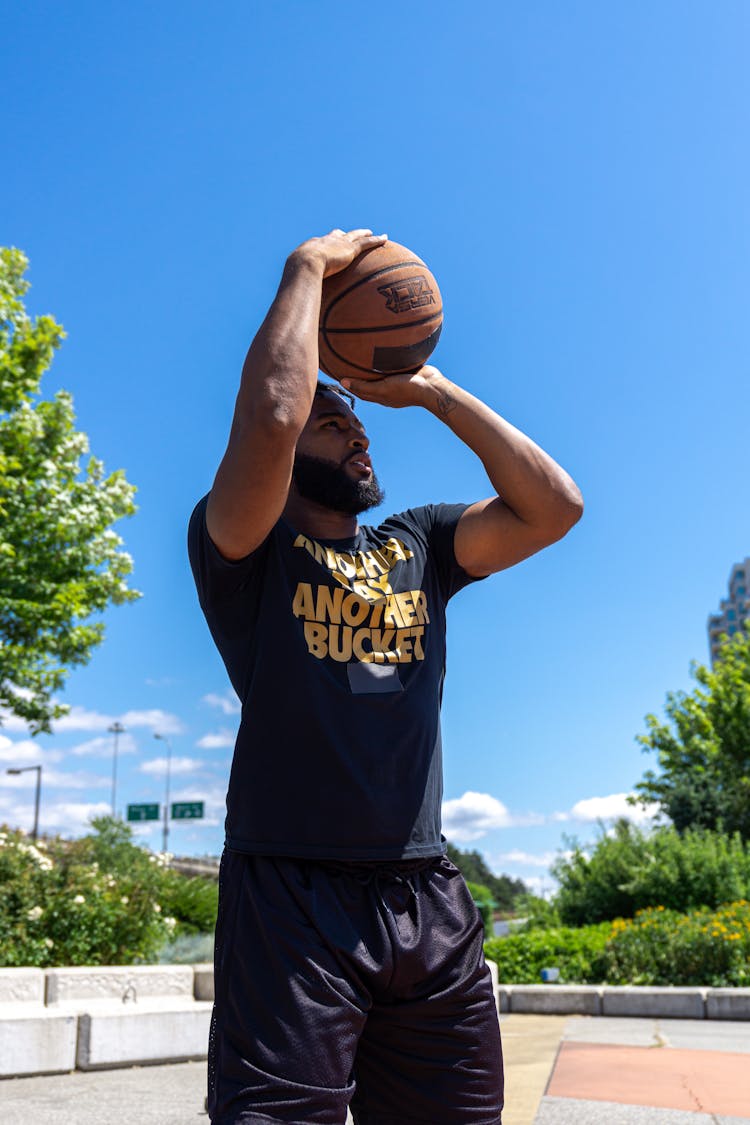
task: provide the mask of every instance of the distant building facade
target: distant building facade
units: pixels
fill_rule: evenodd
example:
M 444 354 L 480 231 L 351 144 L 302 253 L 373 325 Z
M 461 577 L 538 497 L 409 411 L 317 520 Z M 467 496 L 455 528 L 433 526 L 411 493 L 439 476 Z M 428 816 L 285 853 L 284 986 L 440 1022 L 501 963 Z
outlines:
M 729 581 L 729 596 L 721 600 L 719 612 L 709 616 L 708 623 L 709 642 L 712 666 L 715 662 L 720 648 L 720 637 L 724 634 L 732 637 L 745 626 L 746 622 L 750 622 L 750 558 L 746 558 L 744 562 L 735 564 L 732 569 Z

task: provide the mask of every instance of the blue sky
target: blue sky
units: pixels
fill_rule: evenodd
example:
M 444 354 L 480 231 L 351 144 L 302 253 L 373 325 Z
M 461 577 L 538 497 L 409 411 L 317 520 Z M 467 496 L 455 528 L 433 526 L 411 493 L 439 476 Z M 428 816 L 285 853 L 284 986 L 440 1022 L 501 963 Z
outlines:
M 461 846 L 479 848 L 493 867 L 549 887 L 548 862 L 569 834 L 588 841 L 650 764 L 635 742 L 647 711 L 661 711 L 666 691 L 690 687 L 689 662 L 707 659 L 706 619 L 724 593 L 731 565 L 750 554 L 747 513 L 749 213 L 747 6 L 738 2 L 609 5 L 492 3 L 383 6 L 353 3 L 136 3 L 127 5 L 27 3 L 6 11 L 0 51 L 5 160 L 0 185 L 0 244 L 20 246 L 31 258 L 30 310 L 55 314 L 69 333 L 44 386 L 70 390 L 94 453 L 138 486 L 138 515 L 118 526 L 134 559 L 140 602 L 106 614 L 107 639 L 61 697 L 73 708 L 52 736 L 33 740 L 11 720 L 0 734 L 0 766 L 43 763 L 42 828 L 73 834 L 110 803 L 113 719 L 125 724 L 118 764 L 118 807 L 164 797 L 163 733 L 172 740 L 174 799 L 206 799 L 207 819 L 173 826 L 169 847 L 179 853 L 218 853 L 237 706 L 198 609 L 183 546 L 192 504 L 208 489 L 224 447 L 244 353 L 273 295 L 285 257 L 303 238 L 338 227 L 368 226 L 414 248 L 441 284 L 446 320 L 434 363 L 538 441 L 574 476 L 587 501 L 584 518 L 563 543 L 458 595 L 450 610 L 449 663 L 444 705 L 446 834 Z M 361 405 L 389 511 L 430 501 L 478 499 L 489 493 L 480 462 L 430 415 Z M 0 776 L 0 819 L 31 827 L 33 775 Z M 158 825 L 143 840 L 159 844 Z

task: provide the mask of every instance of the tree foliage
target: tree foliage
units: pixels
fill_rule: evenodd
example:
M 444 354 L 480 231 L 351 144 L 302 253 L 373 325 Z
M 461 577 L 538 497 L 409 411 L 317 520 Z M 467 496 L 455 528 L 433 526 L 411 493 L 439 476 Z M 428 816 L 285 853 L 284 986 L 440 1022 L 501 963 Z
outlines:
M 737 834 L 731 835 L 699 828 L 678 832 L 672 825 L 646 832 L 621 819 L 611 835 L 603 835 L 590 853 L 575 845 L 570 856 L 559 858 L 552 870 L 560 885 L 554 903 L 564 923 L 575 926 L 592 924 L 611 919 L 633 917 L 639 910 L 661 907 L 680 912 L 706 907 L 715 908 L 724 903 L 750 898 L 750 846 Z
M 490 870 L 479 851 L 464 851 L 447 842 L 447 857 L 458 867 L 467 882 L 481 885 L 489 890 L 496 909 L 507 912 L 512 911 L 517 897 L 528 890 L 522 880 L 513 878 L 507 875 L 496 875 Z
M 106 475 L 101 461 L 90 455 L 87 435 L 76 430 L 72 396 L 61 390 L 49 401 L 40 398 L 40 384 L 65 333 L 50 315 L 30 319 L 24 305 L 28 259 L 17 249 L 0 248 L 0 707 L 25 719 L 34 731 L 50 730 L 50 720 L 65 711 L 52 698 L 63 686 L 69 669 L 87 662 L 93 649 L 103 639 L 103 623 L 90 619 L 111 604 L 121 604 L 140 596 L 126 584 L 133 564 L 111 524 L 134 511 L 133 488 L 120 470 Z
M 739 832 L 744 839 L 750 839 L 750 635 L 739 634 L 723 643 L 715 669 L 693 664 L 692 674 L 698 685 L 691 693 L 677 692 L 668 694 L 665 710 L 669 721 L 663 722 L 650 713 L 646 718 L 648 733 L 637 738 L 645 750 L 656 753 L 660 772 L 648 771 L 636 786 L 641 802 L 657 801 L 679 831 L 692 827 L 721 828 L 728 832 Z

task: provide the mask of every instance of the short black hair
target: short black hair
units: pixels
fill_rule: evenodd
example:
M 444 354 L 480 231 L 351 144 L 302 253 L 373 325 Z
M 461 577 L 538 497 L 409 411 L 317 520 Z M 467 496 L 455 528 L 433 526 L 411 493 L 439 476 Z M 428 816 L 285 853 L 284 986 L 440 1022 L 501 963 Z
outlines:
M 330 393 L 336 394 L 348 401 L 352 409 L 355 407 L 355 397 L 337 384 L 333 383 L 328 383 L 318 378 L 317 382 L 315 394 Z

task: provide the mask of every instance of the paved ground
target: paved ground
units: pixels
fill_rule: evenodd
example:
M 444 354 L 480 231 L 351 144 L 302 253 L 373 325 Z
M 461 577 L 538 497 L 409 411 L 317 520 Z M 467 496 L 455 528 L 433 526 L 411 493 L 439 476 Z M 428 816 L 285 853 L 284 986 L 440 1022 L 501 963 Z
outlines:
M 562 1034 L 559 1050 L 533 1125 L 734 1125 L 750 1125 L 750 1024 L 716 1021 L 591 1018 L 569 1018 Z
M 507 1104 L 503 1125 L 750 1125 L 750 1023 L 697 1021 L 526 1016 L 513 1015 L 502 1018 L 507 1078 Z M 0 1081 L 0 1122 L 4 1125 L 193 1125 L 209 1125 L 203 1109 L 205 1062 L 180 1064 Z

